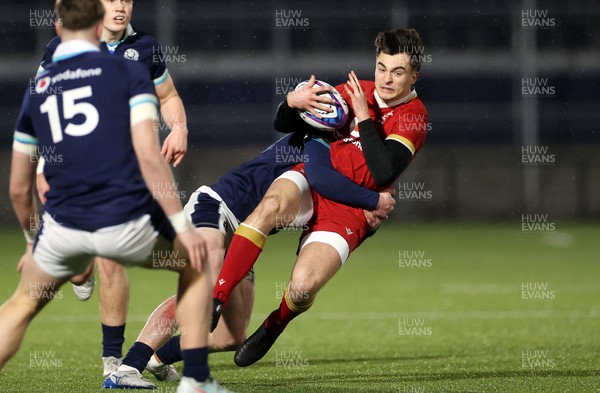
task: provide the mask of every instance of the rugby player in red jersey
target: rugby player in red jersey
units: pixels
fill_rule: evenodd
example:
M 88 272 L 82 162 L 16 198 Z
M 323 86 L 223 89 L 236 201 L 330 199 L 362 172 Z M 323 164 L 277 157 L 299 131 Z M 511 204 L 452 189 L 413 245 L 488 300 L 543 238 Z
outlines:
M 328 180 L 321 171 L 315 171 L 313 165 L 330 158 L 333 169 L 342 173 L 355 183 L 370 189 L 381 191 L 389 187 L 409 164 L 424 143 L 428 120 L 426 108 L 417 96 L 414 85 L 418 78 L 423 44 L 415 29 L 400 29 L 379 33 L 376 38 L 376 68 L 374 81 L 359 81 L 355 73 L 350 72 L 347 84 L 336 87 L 351 106 L 351 118 L 355 118 L 340 140 L 328 144 L 322 137 L 307 141 L 305 148 L 311 159 L 295 168 L 307 177 L 313 189 L 314 215 L 301 239 L 299 252 L 287 290 L 278 309 L 273 311 L 254 334 L 248 338 L 236 352 L 235 361 L 240 367 L 253 364 L 265 355 L 290 321 L 312 305 L 318 292 L 341 267 L 351 253 L 369 235 L 369 220 L 373 225 L 378 219 L 364 213 L 362 209 L 343 205 L 328 198 L 327 194 L 320 191 L 319 183 Z M 291 182 L 284 179 L 274 182 L 257 208 L 239 227 L 231 243 L 213 293 L 214 303 L 212 328 L 216 327 L 222 308 L 226 306 L 229 294 L 254 264 L 265 244 L 267 234 L 274 228 L 284 225 L 287 217 L 293 217 L 302 199 L 300 192 Z M 277 115 L 282 119 L 290 119 L 297 115 L 296 109 L 310 110 L 321 109 L 314 94 L 291 92 Z

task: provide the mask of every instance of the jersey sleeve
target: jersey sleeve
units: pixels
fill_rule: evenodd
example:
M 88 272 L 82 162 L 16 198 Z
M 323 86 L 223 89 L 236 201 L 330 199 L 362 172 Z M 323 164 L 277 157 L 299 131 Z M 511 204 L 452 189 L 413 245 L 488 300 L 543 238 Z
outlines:
M 386 138 L 386 140 L 393 140 L 402 144 L 410 150 L 413 156 L 419 151 L 424 142 L 428 126 L 428 116 L 426 111 L 417 109 L 408 111 L 395 116 L 395 132 L 390 133 Z
M 162 84 L 168 77 L 169 73 L 166 65 L 164 56 L 156 55 L 161 53 L 161 49 L 159 43 L 154 39 L 152 39 L 152 56 L 151 77 L 155 86 Z
M 302 120 L 297 110 L 288 106 L 286 98 L 280 104 L 277 109 L 274 121 L 274 129 L 282 133 L 299 132 L 306 134 L 312 133 L 316 130 L 303 120 Z
M 29 112 L 30 99 L 29 98 L 29 90 L 25 94 L 17 120 L 13 137 L 13 150 L 17 151 L 24 154 L 29 155 L 35 154 L 35 151 L 38 141 Z
M 52 63 L 52 57 L 57 47 L 61 43 L 60 37 L 55 37 L 49 42 L 45 48 L 43 56 L 37 71 L 37 74 L 39 74 L 45 70 L 48 64 Z
M 158 120 L 158 100 L 156 96 L 154 86 L 150 80 L 147 72 L 142 65 L 136 62 L 128 61 L 122 63 L 127 67 L 129 80 L 129 102 L 131 114 L 131 127 L 140 121 L 149 119 Z

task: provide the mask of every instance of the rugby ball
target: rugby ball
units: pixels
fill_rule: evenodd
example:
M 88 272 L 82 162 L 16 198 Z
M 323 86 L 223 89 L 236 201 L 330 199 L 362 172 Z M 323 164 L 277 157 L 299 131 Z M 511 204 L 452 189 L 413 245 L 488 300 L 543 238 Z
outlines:
M 348 104 L 338 91 L 327 83 L 319 80 L 316 80 L 313 88 L 328 86 L 332 87 L 332 91 L 323 93 L 320 94 L 326 94 L 335 100 L 335 104 L 323 104 L 333 110 L 330 113 L 323 110 L 316 110 L 317 113 L 323 117 L 320 118 L 308 111 L 302 110 L 298 110 L 301 118 L 308 124 L 317 129 L 324 131 L 333 131 L 342 127 L 347 122 L 349 110 Z M 307 85 L 310 81 L 306 80 L 297 85 L 295 90 L 298 90 Z

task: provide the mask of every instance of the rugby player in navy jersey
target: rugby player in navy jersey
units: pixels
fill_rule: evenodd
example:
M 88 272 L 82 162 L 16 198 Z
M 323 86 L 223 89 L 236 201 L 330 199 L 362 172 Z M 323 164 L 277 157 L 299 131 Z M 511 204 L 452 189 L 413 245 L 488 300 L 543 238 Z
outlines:
M 101 51 L 138 62 L 147 69 L 154 84 L 159 101 L 162 117 L 171 130 L 162 147 L 162 153 L 168 162 L 172 162 L 175 167 L 181 162 L 187 149 L 187 136 L 186 115 L 182 101 L 178 94 L 164 61 L 159 43 L 151 36 L 133 28 L 130 23 L 133 9 L 133 0 L 102 0 L 105 11 L 100 47 Z M 115 370 L 121 360 L 129 293 L 129 283 L 125 269 L 113 261 L 103 258 L 95 258 L 100 278 L 99 299 L 103 340 L 102 358 L 105 377 Z M 95 280 L 93 273 L 88 272 L 73 279 L 73 288 L 79 300 L 88 300 L 92 294 Z M 47 46 L 38 72 L 42 71 L 52 60 L 52 56 L 60 42 L 60 37 L 55 37 Z M 40 200 L 44 201 L 48 186 L 41 172 L 38 176 L 38 192 Z M 170 374 L 166 374 L 158 378 L 168 379 Z M 39 165 L 38 172 L 43 171 L 43 165 Z
M 313 214 L 312 200 L 310 196 L 310 186 L 305 177 L 290 169 L 300 162 L 312 160 L 304 151 L 305 135 L 316 131 L 295 116 L 290 123 L 279 118 L 280 109 L 274 127 L 297 130 L 292 134 L 288 134 L 270 146 L 256 157 L 224 175 L 213 185 L 200 187 L 190 198 L 184 209 L 207 242 L 209 265 L 214 279 L 218 276 L 230 241 L 239 224 L 255 209 L 273 182 L 288 182 L 306 197 L 295 208 L 290 221 L 292 226 L 304 227 Z M 175 371 L 170 364 L 182 360 L 180 345 L 180 336 L 175 336 L 163 345 L 176 325 L 174 315 L 175 297 L 168 299 L 155 309 L 135 343 L 124 359 L 122 368 L 134 367 L 141 373 L 145 367 L 155 375 L 161 375 L 165 369 L 172 375 Z M 252 271 L 233 288 L 228 305 L 223 314 L 223 320 L 209 337 L 209 347 L 211 352 L 236 350 L 245 339 L 253 304 L 254 294 L 253 273 Z M 375 215 L 389 214 L 391 196 L 386 192 L 379 193 L 361 188 L 331 168 L 331 163 L 318 165 L 328 178 L 321 190 L 350 204 L 376 210 L 364 213 L 370 217 L 374 230 L 378 223 Z M 312 84 L 303 89 L 299 94 L 312 97 L 316 106 L 323 98 L 318 94 L 323 90 L 312 88 Z M 131 380 L 133 386 L 156 387 L 153 383 L 139 376 L 137 381 Z M 142 352 L 148 354 L 152 349 L 157 350 L 155 356 L 141 356 Z M 119 375 L 121 367 L 114 374 Z M 136 348 L 144 348 L 143 352 Z
M 210 273 L 206 265 L 206 244 L 188 220 L 178 198 L 162 196 L 153 192 L 160 185 L 174 187 L 173 176 L 160 151 L 156 126 L 158 100 L 148 74 L 141 65 L 99 52 L 98 46 L 104 10 L 99 0 L 59 0 L 56 5 L 57 14 L 62 20 L 56 31 L 63 39 L 46 70 L 36 77 L 34 86 L 26 92 L 15 128 L 10 181 L 10 195 L 17 217 L 24 230 L 29 228 L 29 219 L 35 212 L 32 155 L 40 152 L 61 156 L 60 165 L 48 165 L 45 172 L 50 188 L 44 208 L 43 221 L 32 249 L 26 255 L 20 282 L 13 296 L 0 307 L 0 370 L 18 350 L 30 322 L 71 276 L 83 273 L 95 255 L 119 259 L 123 264 L 153 268 L 154 256 L 168 253 L 178 260 L 169 269 L 179 273 L 177 316 L 184 333 L 181 340 L 185 361 L 182 379 L 177 392 L 229 392 L 211 379 L 207 359 L 208 328 L 210 315 Z M 121 379 L 113 379 L 116 388 Z M 137 374 L 133 367 L 129 374 Z

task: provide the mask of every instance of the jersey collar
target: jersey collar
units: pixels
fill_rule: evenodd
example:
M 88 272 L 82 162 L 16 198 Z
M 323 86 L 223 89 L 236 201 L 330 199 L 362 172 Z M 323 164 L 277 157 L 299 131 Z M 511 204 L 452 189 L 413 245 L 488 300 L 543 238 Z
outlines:
M 90 42 L 85 40 L 76 39 L 60 43 L 56 49 L 52 57 L 52 61 L 55 62 L 65 60 L 87 52 L 99 52 L 100 50 L 97 46 Z
M 385 103 L 380 97 L 378 94 L 377 90 L 375 88 L 374 95 L 377 103 L 380 108 L 384 108 L 393 107 L 402 104 L 406 103 L 417 97 L 417 93 L 415 89 L 412 89 L 411 92 L 404 97 L 396 100 L 389 104 Z
M 122 39 L 114 43 L 110 44 L 112 46 L 117 46 L 126 40 L 129 36 L 133 36 L 137 34 L 137 33 L 133 28 L 131 24 L 128 24 L 124 35 Z M 102 38 L 100 38 L 100 41 L 104 43 L 109 44 Z

